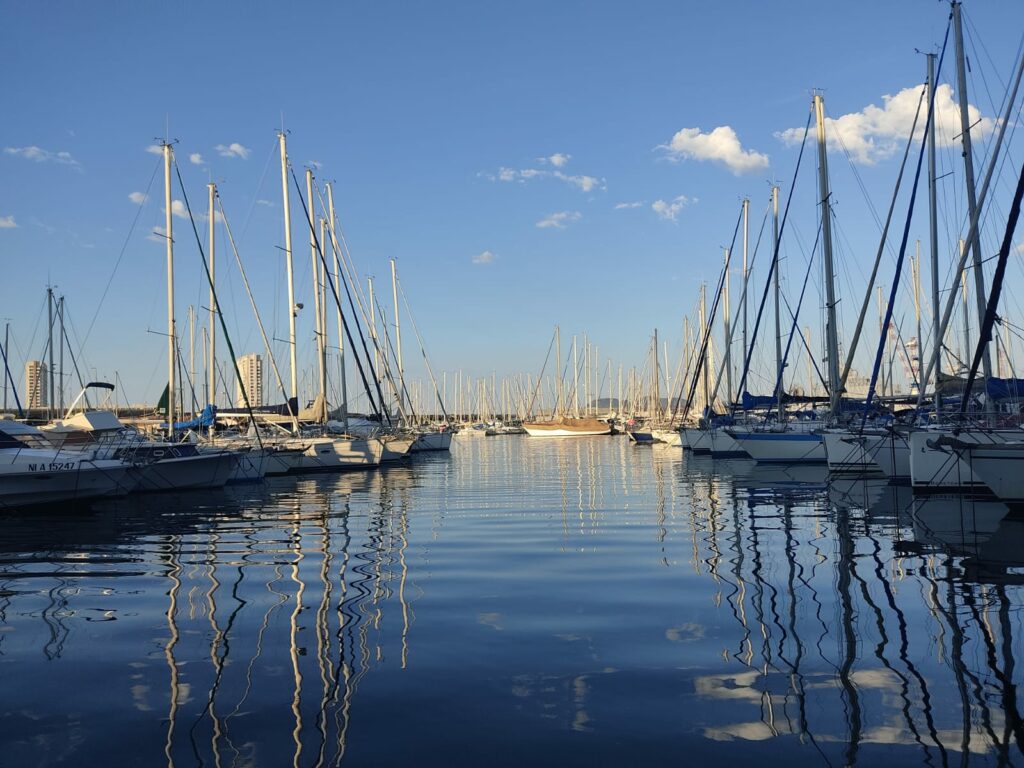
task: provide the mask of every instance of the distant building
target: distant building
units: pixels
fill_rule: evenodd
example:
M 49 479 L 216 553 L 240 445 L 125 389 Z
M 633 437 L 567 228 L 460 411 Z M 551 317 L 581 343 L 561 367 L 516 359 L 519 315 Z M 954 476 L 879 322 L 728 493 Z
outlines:
M 27 407 L 31 409 L 48 407 L 49 403 L 48 394 L 48 375 L 46 363 L 34 360 L 26 363 L 25 375 Z
M 260 355 L 252 353 L 238 359 L 239 371 L 251 406 L 256 407 L 263 405 L 263 376 L 262 359 Z M 235 407 L 244 408 L 246 403 L 241 384 L 236 381 L 236 392 Z

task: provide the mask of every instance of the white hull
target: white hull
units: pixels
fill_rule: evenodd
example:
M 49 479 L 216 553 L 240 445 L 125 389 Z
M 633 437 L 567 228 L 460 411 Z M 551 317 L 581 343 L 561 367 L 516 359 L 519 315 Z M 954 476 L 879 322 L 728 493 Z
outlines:
M 402 460 L 408 456 L 417 438 L 412 436 L 392 435 L 387 435 L 374 438 L 381 444 L 381 452 L 380 461 L 386 463 Z
M 798 431 L 764 432 L 730 429 L 726 430 L 746 452 L 758 463 L 826 463 L 825 446 L 820 434 Z
M 936 444 L 940 437 L 953 435 L 951 430 L 933 429 L 924 429 L 911 432 L 909 437 L 910 451 L 910 471 L 912 488 L 919 492 L 987 491 L 987 485 L 974 474 L 966 454 L 962 455 L 948 447 L 941 447 Z M 966 442 L 980 442 L 1006 441 L 999 432 L 987 433 L 965 431 L 957 435 L 957 439 Z
M 236 453 L 229 451 L 211 451 L 198 453 L 189 456 L 168 458 L 137 467 L 135 471 L 139 479 L 138 491 L 145 492 L 174 491 L 196 489 L 207 489 L 223 487 L 227 482 L 237 463 Z
M 711 449 L 711 438 L 709 433 L 705 430 L 698 428 L 688 427 L 681 430 L 682 439 L 682 443 L 685 448 L 697 453 L 710 453 Z
M 867 448 L 866 436 L 853 433 L 847 430 L 824 431 L 822 435 L 824 443 L 828 468 L 833 473 L 877 473 L 882 470 L 873 460 Z
M 682 437 L 680 431 L 675 429 L 669 430 L 664 430 L 657 429 L 652 430 L 652 434 L 657 441 L 673 446 L 682 446 Z
M 898 432 L 892 432 L 882 435 L 865 435 L 865 448 L 872 460 L 882 471 L 883 475 L 893 480 L 907 480 L 911 477 L 910 462 L 910 455 L 911 451 L 907 434 Z
M 92 460 L 76 456 L 74 452 L 25 449 L 9 453 L 0 452 L 0 509 L 24 507 L 42 504 L 51 504 L 109 496 L 124 495 L 134 489 L 137 481 L 131 472 L 132 466 L 116 460 Z
M 1000 501 L 1020 505 L 1024 500 L 1024 442 L 1015 442 L 989 447 L 982 445 L 968 450 L 969 462 L 975 476 L 987 486 Z
M 248 450 L 240 450 L 236 452 L 236 464 L 228 479 L 228 484 L 252 482 L 258 482 L 264 478 L 267 473 L 267 469 L 272 451 L 268 448 L 260 448 L 256 447 Z
M 300 438 L 287 441 L 283 444 L 284 448 L 302 448 L 301 452 L 289 457 L 289 472 L 297 473 L 327 471 L 338 471 L 376 467 L 382 462 L 383 445 L 378 438 L 367 438 L 357 437 L 335 438 L 324 437 L 304 439 Z
M 573 437 L 610 435 L 610 426 L 606 429 L 568 429 L 562 428 L 546 429 L 538 428 L 531 426 L 525 426 L 526 433 L 533 437 Z
M 409 451 L 413 452 L 438 451 L 446 451 L 450 450 L 453 432 L 449 431 L 443 432 L 434 432 L 419 434 Z
M 745 457 L 749 458 L 749 455 L 737 441 L 722 428 L 717 428 L 710 431 L 711 452 L 712 456 L 719 457 Z

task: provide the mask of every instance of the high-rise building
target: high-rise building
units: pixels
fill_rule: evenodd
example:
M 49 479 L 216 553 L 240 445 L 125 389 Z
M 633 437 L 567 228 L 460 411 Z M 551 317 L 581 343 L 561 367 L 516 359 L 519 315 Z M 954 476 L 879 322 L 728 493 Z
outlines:
M 263 378 L 262 359 L 260 355 L 252 353 L 238 359 L 238 366 L 242 381 L 245 386 L 245 391 L 248 395 L 250 406 L 257 407 L 263 405 Z M 244 408 L 246 404 L 241 385 L 236 380 L 236 398 L 235 405 L 239 408 Z
M 25 370 L 27 408 L 44 408 L 49 406 L 48 391 L 48 382 L 47 367 L 45 362 L 34 360 L 27 362 Z

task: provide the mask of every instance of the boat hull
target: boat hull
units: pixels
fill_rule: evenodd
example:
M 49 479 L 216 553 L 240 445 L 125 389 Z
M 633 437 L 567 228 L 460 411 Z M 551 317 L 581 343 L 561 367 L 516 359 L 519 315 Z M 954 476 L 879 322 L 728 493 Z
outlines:
M 812 432 L 764 432 L 727 429 L 727 433 L 732 437 L 751 458 L 760 463 L 801 464 L 823 464 L 827 463 L 824 443 L 820 434 Z
M 187 456 L 175 456 L 139 466 L 135 470 L 139 480 L 138 492 L 155 492 L 218 488 L 224 486 L 237 465 L 237 454 L 232 451 L 198 452 Z
M 864 474 L 876 474 L 881 473 L 881 468 L 873 460 L 867 448 L 866 441 L 864 435 L 852 433 L 847 430 L 825 431 L 822 435 L 825 448 L 827 464 L 830 472 L 835 473 Z
M 30 451 L 21 451 L 17 458 L 0 457 L 0 509 L 19 508 L 92 499 L 100 497 L 125 495 L 135 488 L 137 480 L 132 471 L 132 466 L 116 460 L 93 460 L 71 456 L 66 451 L 57 456 L 33 457 Z
M 409 451 L 413 452 L 444 451 L 450 450 L 453 432 L 449 431 L 443 432 L 434 432 L 419 434 Z

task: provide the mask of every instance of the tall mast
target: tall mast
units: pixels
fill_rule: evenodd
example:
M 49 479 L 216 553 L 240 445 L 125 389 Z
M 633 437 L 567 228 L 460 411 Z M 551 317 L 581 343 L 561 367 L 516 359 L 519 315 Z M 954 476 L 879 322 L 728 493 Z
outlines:
M 935 415 L 939 415 L 941 403 L 939 383 L 940 373 L 940 359 L 942 340 L 940 331 L 938 241 L 936 186 L 936 140 L 934 115 L 930 115 L 927 141 L 928 161 L 930 252 L 933 333 L 932 366 L 935 375 L 934 394 Z M 935 54 L 926 54 L 927 66 L 927 80 L 929 92 L 929 104 L 934 105 L 934 96 L 932 92 L 935 86 Z M 928 383 L 922 380 L 922 394 Z
M 216 184 L 211 181 L 208 185 L 208 244 L 209 268 L 211 284 L 210 289 L 209 326 L 208 330 L 209 342 L 207 369 L 207 403 L 216 404 L 216 302 L 214 286 L 215 274 L 215 214 Z M 210 431 L 212 435 L 213 429 L 211 424 Z
M 956 0 L 951 1 L 957 57 L 958 96 L 961 127 L 961 137 L 967 194 L 969 219 L 972 223 L 977 220 L 977 205 L 971 136 L 965 58 L 961 19 L 961 3 Z M 986 297 L 980 240 L 979 227 L 975 226 L 970 231 L 970 246 L 972 251 L 979 329 L 983 323 L 986 310 Z M 991 360 L 987 343 L 982 358 L 983 374 L 987 380 L 991 375 Z
M 916 254 L 915 259 L 912 263 L 913 267 L 912 277 L 913 281 L 917 348 L 917 368 L 915 378 L 919 395 L 922 385 L 921 378 L 923 374 L 923 343 L 921 330 L 921 310 L 920 289 L 921 267 L 920 240 L 916 240 Z
M 296 338 L 296 316 L 298 309 L 295 300 L 293 273 L 293 261 L 290 207 L 290 199 L 287 175 L 288 171 L 288 161 L 285 132 L 281 131 L 278 135 L 280 151 L 285 243 L 288 290 L 288 297 L 290 372 L 290 385 L 289 400 L 295 398 L 297 410 L 298 395 L 297 380 Z
M 830 405 L 830 410 L 833 416 L 837 414 L 841 395 L 839 388 L 840 384 L 839 363 L 833 260 L 829 187 L 823 98 L 820 93 L 813 96 L 816 116 L 819 159 L 819 179 L 821 195 L 821 216 L 827 320 L 826 346 L 828 358 L 828 374 Z
M 344 322 L 340 300 L 337 304 L 337 314 L 340 376 L 342 404 L 342 419 L 345 432 L 349 430 L 347 390 L 347 382 L 345 356 L 345 345 Z M 340 249 L 335 230 L 335 214 L 332 185 L 329 181 L 326 185 L 328 205 L 329 231 L 331 237 L 333 256 L 333 275 L 335 284 L 339 289 L 341 285 L 340 256 Z
M 370 275 L 368 278 L 369 302 L 370 322 L 370 332 L 374 345 L 374 378 L 379 383 L 381 379 L 380 370 L 381 366 L 380 359 L 380 348 L 376 328 L 376 305 L 374 287 L 374 278 Z
M 398 371 L 398 404 L 400 414 L 405 412 L 404 403 L 404 370 L 402 354 L 402 348 L 400 328 L 400 316 L 397 289 L 397 283 L 396 262 L 394 258 L 390 260 L 392 283 L 394 310 L 396 333 L 396 351 Z
M 9 349 L 9 331 L 10 323 L 8 320 L 5 324 L 5 338 L 4 347 L 5 369 L 6 365 L 7 350 Z M 4 384 L 3 407 L 6 412 L 8 405 L 8 378 L 5 374 L 4 380 Z
M 706 284 L 702 284 L 700 296 L 700 337 L 703 342 L 708 337 L 706 318 Z M 702 363 L 702 380 L 703 400 L 704 410 L 707 411 L 710 405 L 709 398 L 709 377 L 708 370 L 709 366 L 707 358 Z M 707 344 L 705 349 L 706 357 L 711 345 Z
M 64 319 L 65 297 L 61 296 L 58 301 L 57 308 L 57 312 L 59 328 L 59 356 L 58 361 L 60 374 L 57 380 L 58 392 L 58 415 L 64 413 L 65 398 L 64 394 L 65 378 L 64 356 L 65 340 L 66 340 Z
M 730 405 L 733 401 L 732 365 L 731 358 L 731 344 L 727 342 L 731 339 L 730 292 L 729 258 L 730 254 L 729 249 L 724 249 L 725 272 L 723 286 L 723 311 L 724 337 L 726 341 L 725 354 L 725 369 L 727 396 L 727 401 Z
M 748 258 L 749 226 L 749 199 L 744 198 L 742 206 L 743 218 L 743 274 L 744 296 L 746 291 L 747 283 L 749 275 Z M 744 299 L 743 303 L 742 326 L 743 350 L 743 357 L 745 358 L 748 347 L 748 323 L 747 306 L 748 302 Z
M 319 380 L 319 393 L 323 398 L 325 408 L 327 387 L 326 374 L 326 352 L 322 320 L 320 278 L 320 263 L 314 222 L 313 181 L 312 170 L 307 168 L 305 174 L 308 204 L 308 214 L 310 218 L 308 223 L 311 257 L 315 317 L 315 333 L 317 357 Z
M 55 388 L 54 363 L 53 336 L 54 317 L 53 298 L 53 291 L 52 286 L 47 286 L 47 293 L 48 319 L 48 341 L 47 345 L 48 353 L 48 394 L 45 405 L 48 415 L 54 402 Z
M 556 360 L 557 364 L 556 368 L 557 380 L 556 409 L 556 415 L 560 416 L 563 415 L 564 402 L 563 401 L 563 388 L 562 365 L 560 349 L 560 329 L 557 324 L 555 328 L 556 352 Z
M 195 393 L 196 370 L 195 367 L 195 334 L 196 314 L 194 306 L 190 304 L 187 309 L 187 314 L 189 334 L 189 369 L 188 373 L 189 377 L 190 390 L 192 393 L 192 410 L 194 411 L 196 406 Z
M 176 375 L 175 364 L 176 349 L 174 317 L 174 286 L 171 172 L 172 149 L 170 143 L 164 142 L 163 148 L 165 184 L 165 227 L 167 262 L 168 362 L 168 387 L 167 410 L 169 438 L 173 441 L 175 433 L 174 422 L 176 412 L 175 403 Z
M 775 317 L 776 375 L 777 421 L 781 424 L 784 420 L 784 413 L 782 383 L 783 357 L 781 339 L 780 273 L 779 254 L 779 188 L 776 184 L 771 187 L 771 198 L 773 218 L 773 235 L 772 244 L 775 261 L 774 268 L 774 295 Z
M 573 360 L 574 364 L 573 381 L 573 413 L 575 418 L 579 418 L 579 403 L 578 396 L 579 380 L 578 376 L 579 372 L 577 341 L 577 337 L 574 333 L 573 338 Z

